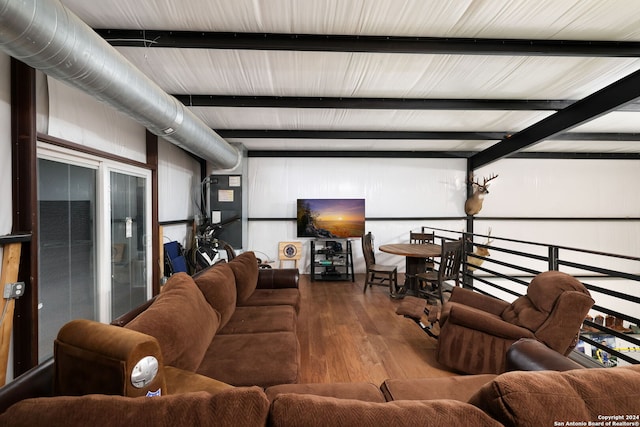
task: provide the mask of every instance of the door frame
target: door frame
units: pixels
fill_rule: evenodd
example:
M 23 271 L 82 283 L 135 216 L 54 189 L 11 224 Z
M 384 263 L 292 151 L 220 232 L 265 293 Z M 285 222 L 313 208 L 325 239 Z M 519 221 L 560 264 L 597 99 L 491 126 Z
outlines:
M 145 178 L 145 234 L 144 238 L 146 275 L 145 277 L 146 299 L 152 298 L 153 286 L 152 215 L 153 208 L 152 187 L 152 171 L 145 168 L 94 155 L 47 143 L 39 140 L 37 144 L 37 150 L 36 157 L 84 167 L 92 168 L 97 170 L 96 194 L 96 267 L 97 289 L 96 289 L 98 316 L 100 322 L 107 323 L 111 322 L 111 277 L 112 273 L 111 258 L 111 215 L 110 180 L 111 172 Z

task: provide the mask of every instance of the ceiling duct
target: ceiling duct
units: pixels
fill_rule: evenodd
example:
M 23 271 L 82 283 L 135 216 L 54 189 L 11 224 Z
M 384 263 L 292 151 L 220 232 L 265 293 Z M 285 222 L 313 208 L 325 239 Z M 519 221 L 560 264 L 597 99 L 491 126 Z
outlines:
M 211 129 L 181 103 L 165 92 L 98 35 L 87 25 L 56 0 L 0 0 L 0 47 L 11 56 L 55 78 L 74 86 L 111 105 L 143 125 L 151 132 L 209 161 L 216 167 L 227 169 L 235 167 L 241 161 L 239 152 Z

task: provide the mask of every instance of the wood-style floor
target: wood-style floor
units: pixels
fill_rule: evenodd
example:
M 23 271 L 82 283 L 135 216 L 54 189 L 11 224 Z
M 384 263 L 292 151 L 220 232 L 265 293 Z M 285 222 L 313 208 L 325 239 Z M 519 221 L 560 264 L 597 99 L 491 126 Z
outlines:
M 448 376 L 454 375 L 435 361 L 436 340 L 424 333 L 414 322 L 394 313 L 400 301 L 389 298 L 388 287 L 374 286 L 363 292 L 364 275 L 356 275 L 356 281 L 320 281 L 310 282 L 309 275 L 300 275 L 300 289 L 302 298 L 298 322 L 298 333 L 301 349 L 300 383 L 357 382 L 368 382 L 379 384 L 388 378 L 410 378 Z

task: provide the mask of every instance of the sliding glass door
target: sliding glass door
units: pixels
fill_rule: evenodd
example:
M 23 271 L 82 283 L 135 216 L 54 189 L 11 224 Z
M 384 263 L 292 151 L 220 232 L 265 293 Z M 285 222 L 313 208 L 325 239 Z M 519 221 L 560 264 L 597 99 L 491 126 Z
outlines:
M 147 300 L 151 295 L 151 272 L 150 171 L 86 157 L 75 157 L 69 154 L 43 149 L 39 151 L 38 172 L 39 271 L 38 276 L 39 316 L 38 325 L 39 360 L 43 361 L 53 354 L 53 342 L 59 329 L 68 321 L 79 318 L 108 322 Z
M 146 301 L 147 297 L 147 274 L 146 261 L 147 257 L 146 230 L 147 216 L 146 201 L 146 179 L 142 177 L 129 175 L 117 172 L 110 172 L 110 193 L 111 213 L 110 217 L 112 253 L 111 260 L 111 312 L 114 319 Z
M 98 319 L 97 290 L 96 237 L 96 189 L 97 169 L 40 159 L 38 163 L 39 185 L 38 191 L 39 197 L 38 215 L 39 225 L 39 351 L 41 361 L 53 352 L 52 344 L 60 327 L 65 323 L 74 318 Z

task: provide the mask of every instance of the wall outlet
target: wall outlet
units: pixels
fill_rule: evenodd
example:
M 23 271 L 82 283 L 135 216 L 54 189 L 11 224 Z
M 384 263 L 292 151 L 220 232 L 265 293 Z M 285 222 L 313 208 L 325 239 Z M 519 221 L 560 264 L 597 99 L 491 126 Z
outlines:
M 16 299 L 20 297 L 24 294 L 25 290 L 25 282 L 17 282 L 15 283 L 9 283 L 5 284 L 4 289 L 3 297 L 6 299 Z

